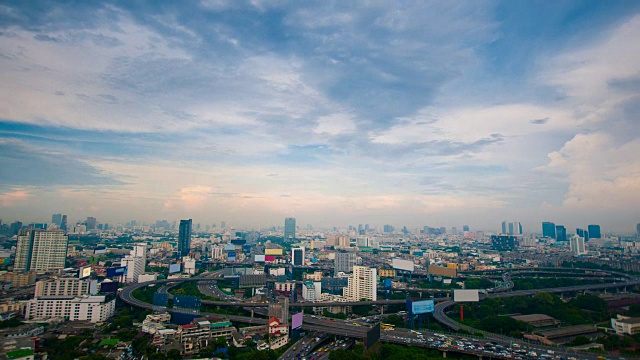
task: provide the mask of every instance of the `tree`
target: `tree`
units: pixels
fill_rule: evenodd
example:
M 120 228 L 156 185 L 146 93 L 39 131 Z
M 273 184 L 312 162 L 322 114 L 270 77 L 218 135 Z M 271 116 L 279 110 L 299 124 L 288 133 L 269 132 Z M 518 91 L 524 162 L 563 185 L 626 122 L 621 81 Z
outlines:
M 181 360 L 182 358 L 182 357 L 179 350 L 176 349 L 172 349 L 167 352 L 167 359 L 172 360 Z

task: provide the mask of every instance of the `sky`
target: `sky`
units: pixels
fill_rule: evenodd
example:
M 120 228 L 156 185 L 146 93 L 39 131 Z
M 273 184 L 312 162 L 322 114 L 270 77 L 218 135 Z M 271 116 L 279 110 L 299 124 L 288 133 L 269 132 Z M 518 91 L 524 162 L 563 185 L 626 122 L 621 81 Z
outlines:
M 284 217 L 296 216 L 299 226 L 395 225 L 413 227 L 470 225 L 472 229 L 497 230 L 503 220 L 522 221 L 525 232 L 541 232 L 540 221 L 553 221 L 573 229 L 596 223 L 606 232 L 632 232 L 640 219 L 640 2 L 636 1 L 254 1 L 2 1 L 0 8 L 0 217 L 5 221 L 50 221 L 51 213 L 65 213 L 72 222 L 91 216 L 108 223 L 193 218 L 195 223 L 253 227 L 283 225 Z

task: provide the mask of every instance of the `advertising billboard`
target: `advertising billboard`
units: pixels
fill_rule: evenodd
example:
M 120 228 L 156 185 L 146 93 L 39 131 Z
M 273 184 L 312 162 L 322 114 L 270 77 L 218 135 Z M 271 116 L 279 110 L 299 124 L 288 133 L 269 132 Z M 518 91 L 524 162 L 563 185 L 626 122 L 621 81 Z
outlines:
M 457 275 L 457 269 L 455 268 L 451 268 L 432 265 L 428 267 L 428 273 L 431 275 L 438 276 L 442 276 L 455 278 Z
M 94 249 L 94 254 L 97 255 L 103 254 L 106 253 L 106 248 L 103 246 L 99 246 Z
M 477 290 L 470 290 L 454 289 L 453 300 L 456 302 L 478 302 L 479 300 L 479 291 Z
M 186 309 L 194 311 L 199 311 L 201 304 L 201 299 L 197 297 L 193 296 L 175 295 L 173 305 L 174 303 L 174 308 Z
M 265 255 L 265 262 L 274 262 L 275 260 L 275 256 L 271 255 Z
M 415 268 L 414 265 L 413 261 L 406 260 L 395 258 L 393 259 L 392 260 L 392 267 L 397 270 L 400 270 L 413 272 Z
M 265 255 L 255 255 L 255 260 L 253 261 L 258 262 L 265 262 Z
M 236 253 L 235 251 L 233 252 L 229 251 L 227 255 L 228 261 L 233 262 L 231 261 L 235 261 L 236 257 Z
M 79 269 L 79 278 L 82 279 L 89 277 L 91 273 L 91 266 L 84 266 Z
M 233 245 L 228 244 L 226 245 L 225 246 L 225 251 L 233 251 L 235 250 L 235 246 Z
M 168 294 L 166 293 L 157 293 L 157 292 L 153 294 L 153 305 L 156 306 L 166 307 L 168 304 Z
M 435 306 L 434 300 L 425 300 L 413 301 L 407 298 L 407 311 L 413 314 L 420 315 L 418 314 L 430 313 L 434 312 Z
M 114 281 L 114 282 L 108 281 L 110 282 L 104 281 L 100 284 L 100 292 L 103 293 L 113 292 L 117 292 L 119 285 L 119 283 Z
M 181 264 L 170 264 L 169 267 L 169 273 L 176 273 L 181 271 Z
M 283 249 L 265 249 L 265 255 L 283 256 Z
M 381 328 L 380 323 L 378 323 L 366 333 L 366 338 L 365 345 L 366 343 L 366 348 L 369 348 L 375 344 L 379 339 L 381 335 Z
M 127 271 L 127 267 L 118 267 L 116 268 L 107 268 L 106 271 L 106 278 L 120 276 L 122 275 L 126 275 Z
M 299 312 L 301 313 L 294 314 L 292 317 L 292 329 L 296 329 L 301 327 L 303 323 L 303 312 Z

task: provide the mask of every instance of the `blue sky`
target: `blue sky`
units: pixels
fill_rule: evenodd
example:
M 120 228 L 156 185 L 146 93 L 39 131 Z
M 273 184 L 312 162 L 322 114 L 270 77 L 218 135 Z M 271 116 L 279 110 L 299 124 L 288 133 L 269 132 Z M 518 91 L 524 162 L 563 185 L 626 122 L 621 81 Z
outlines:
M 640 4 L 636 1 L 313 2 L 257 1 L 244 2 L 219 0 L 180 2 L 4 2 L 0 7 L 0 165 L 0 208 L 4 220 L 44 221 L 54 212 L 67 213 L 72 220 L 93 216 L 108 223 L 142 220 L 193 218 L 197 222 L 255 226 L 280 224 L 284 216 L 295 216 L 301 224 L 341 226 L 360 223 L 418 226 L 470 226 L 494 231 L 502 220 L 521 220 L 530 231 L 538 230 L 540 221 L 551 220 L 571 228 L 597 222 L 610 231 L 631 231 L 640 219 L 640 120 Z

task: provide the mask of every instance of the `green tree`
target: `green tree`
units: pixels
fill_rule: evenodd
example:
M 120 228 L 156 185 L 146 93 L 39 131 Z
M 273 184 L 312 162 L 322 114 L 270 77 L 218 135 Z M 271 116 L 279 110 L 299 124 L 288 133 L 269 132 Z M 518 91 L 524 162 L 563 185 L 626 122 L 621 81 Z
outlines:
M 176 349 L 172 349 L 167 352 L 167 359 L 172 360 L 181 360 L 182 358 L 182 357 L 179 350 Z

